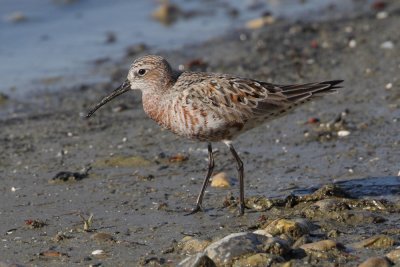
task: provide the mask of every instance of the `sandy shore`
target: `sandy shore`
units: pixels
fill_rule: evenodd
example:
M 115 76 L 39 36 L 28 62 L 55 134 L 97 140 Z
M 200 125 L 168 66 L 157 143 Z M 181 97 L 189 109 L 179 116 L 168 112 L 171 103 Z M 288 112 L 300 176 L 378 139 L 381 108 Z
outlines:
M 216 143 L 216 171 L 226 171 L 234 184 L 227 189 L 209 188 L 204 203 L 206 212 L 190 216 L 183 216 L 193 206 L 206 169 L 206 144 L 183 140 L 161 129 L 144 114 L 139 94 L 132 93 L 104 107 L 90 120 L 82 119 L 82 115 L 95 103 L 124 80 L 129 63 L 136 55 L 101 70 L 114 81 L 92 85 L 81 84 L 56 92 L 41 92 L 24 101 L 9 99 L 1 102 L 0 161 L 1 192 L 0 196 L 2 245 L 0 261 L 6 264 L 17 263 L 27 266 L 67 266 L 78 265 L 107 266 L 146 265 L 175 265 L 187 256 L 177 245 L 187 235 L 204 240 L 217 240 L 230 233 L 254 230 L 278 218 L 306 218 L 320 226 L 317 234 L 310 235 L 312 241 L 329 238 L 346 245 L 379 234 L 384 234 L 394 240 L 394 245 L 347 252 L 357 257 L 325 259 L 314 256 L 290 259 L 296 267 L 317 264 L 329 266 L 337 259 L 344 265 L 353 266 L 372 256 L 382 256 L 396 247 L 400 241 L 399 189 L 400 153 L 399 125 L 400 121 L 400 52 L 399 9 L 393 4 L 388 11 L 388 18 L 379 19 L 373 14 L 350 19 L 305 24 L 281 22 L 253 31 L 238 33 L 177 51 L 160 52 L 176 67 L 183 65 L 283 84 L 336 79 L 345 79 L 344 87 L 341 91 L 300 108 L 294 113 L 244 134 L 235 143 L 245 163 L 246 175 L 246 198 L 260 196 L 283 200 L 292 194 L 299 196 L 336 181 L 351 197 L 360 200 L 358 210 L 369 212 L 363 219 L 335 219 L 303 212 L 313 201 L 263 210 L 251 209 L 242 218 L 236 215 L 235 200 L 238 194 L 235 166 L 227 149 Z M 372 209 L 362 199 L 379 199 L 385 208 Z M 185 155 L 180 162 L 170 161 L 178 154 Z M 91 213 L 94 220 L 83 228 Z M 92 255 L 94 250 L 102 250 L 104 254 Z

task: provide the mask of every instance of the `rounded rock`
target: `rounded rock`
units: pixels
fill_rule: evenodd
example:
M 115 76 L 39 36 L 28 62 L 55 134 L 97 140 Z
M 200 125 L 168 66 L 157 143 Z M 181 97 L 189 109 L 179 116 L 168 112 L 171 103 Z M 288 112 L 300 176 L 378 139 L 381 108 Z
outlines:
M 214 262 L 206 255 L 203 253 L 197 253 L 197 254 L 190 256 L 181 261 L 177 266 L 180 267 L 214 267 L 216 266 Z
M 400 264 L 400 247 L 399 247 L 394 250 L 393 250 L 386 254 L 386 257 L 394 263 L 396 264 Z
M 359 265 L 358 267 L 389 267 L 393 265 L 384 257 L 371 257 Z
M 264 230 L 274 236 L 285 234 L 291 237 L 296 240 L 297 239 L 305 234 L 306 234 L 310 233 L 312 226 L 312 225 L 309 221 L 302 219 L 293 220 L 283 219 L 278 219 L 273 221 L 272 221 L 268 226 L 264 228 Z
M 208 246 L 211 242 L 207 240 L 200 240 L 190 236 L 186 236 L 178 243 L 178 247 L 182 250 L 182 252 L 191 254 L 201 252 Z
M 348 245 L 351 247 L 356 249 L 365 248 L 386 248 L 390 247 L 394 245 L 395 241 L 394 239 L 386 235 L 376 235 L 361 241 L 350 244 Z
M 255 267 L 259 267 L 270 266 L 274 263 L 281 263 L 285 261 L 285 259 L 279 256 L 263 253 L 258 253 L 242 259 L 237 260 L 231 265 L 234 267 L 250 266 Z
M 286 242 L 277 238 L 270 238 L 265 236 L 252 233 L 237 233 L 231 234 L 213 243 L 207 247 L 203 252 L 218 265 L 222 265 L 231 264 L 233 260 L 243 256 L 248 255 L 260 253 L 269 253 L 281 256 L 288 252 L 290 249 Z
M 214 187 L 221 188 L 225 188 L 230 187 L 230 183 L 229 178 L 225 172 L 220 172 L 213 176 L 212 179 L 211 186 Z
M 332 249 L 337 249 L 342 250 L 346 248 L 341 244 L 335 241 L 331 240 L 322 240 L 312 243 L 308 243 L 300 246 L 300 248 L 301 248 L 307 252 L 314 251 L 328 251 Z

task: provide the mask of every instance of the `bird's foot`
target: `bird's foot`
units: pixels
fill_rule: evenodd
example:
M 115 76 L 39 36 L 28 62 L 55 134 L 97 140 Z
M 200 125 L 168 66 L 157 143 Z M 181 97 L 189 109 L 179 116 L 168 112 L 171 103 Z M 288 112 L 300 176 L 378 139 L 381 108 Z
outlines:
M 192 215 L 199 212 L 204 212 L 203 208 L 200 204 L 196 204 L 196 205 L 197 206 L 188 213 L 184 215 L 187 216 Z

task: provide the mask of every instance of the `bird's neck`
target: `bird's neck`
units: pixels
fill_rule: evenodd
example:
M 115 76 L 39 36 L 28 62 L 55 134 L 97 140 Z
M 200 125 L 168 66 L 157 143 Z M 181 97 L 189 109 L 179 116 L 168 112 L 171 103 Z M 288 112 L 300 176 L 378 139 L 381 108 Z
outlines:
M 164 116 L 166 112 L 166 101 L 165 95 L 162 95 L 158 92 L 152 91 L 148 91 L 150 92 L 144 92 L 142 98 L 144 112 L 151 118 L 157 122 L 158 122 L 162 121 Z
M 172 105 L 176 96 L 176 93 L 173 88 L 175 84 L 182 72 L 178 71 L 172 71 L 170 78 L 162 85 L 157 86 L 157 89 L 152 89 L 144 91 L 142 96 L 143 108 L 146 114 L 160 125 L 163 127 L 170 129 L 171 125 L 171 121 L 170 121 Z

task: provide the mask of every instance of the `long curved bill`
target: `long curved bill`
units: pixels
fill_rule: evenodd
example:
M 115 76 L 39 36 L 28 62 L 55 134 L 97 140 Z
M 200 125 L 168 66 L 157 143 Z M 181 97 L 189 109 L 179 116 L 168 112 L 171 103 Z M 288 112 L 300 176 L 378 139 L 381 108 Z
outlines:
M 92 116 L 95 111 L 96 111 L 102 106 L 116 97 L 130 90 L 130 82 L 127 80 L 126 80 L 117 88 L 109 95 L 105 97 L 95 106 L 90 110 L 86 116 L 86 118 L 88 118 Z

